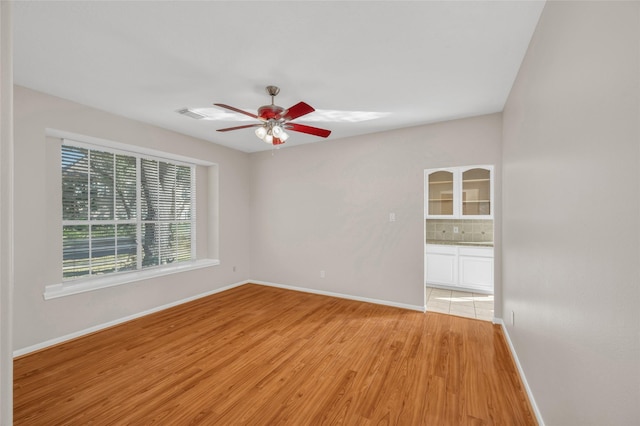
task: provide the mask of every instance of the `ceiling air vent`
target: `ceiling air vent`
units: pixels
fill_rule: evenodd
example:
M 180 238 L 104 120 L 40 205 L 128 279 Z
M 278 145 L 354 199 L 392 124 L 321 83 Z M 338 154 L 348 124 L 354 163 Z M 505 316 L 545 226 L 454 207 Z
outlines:
M 202 119 L 208 117 L 205 115 L 186 108 L 176 111 L 180 114 L 196 119 Z

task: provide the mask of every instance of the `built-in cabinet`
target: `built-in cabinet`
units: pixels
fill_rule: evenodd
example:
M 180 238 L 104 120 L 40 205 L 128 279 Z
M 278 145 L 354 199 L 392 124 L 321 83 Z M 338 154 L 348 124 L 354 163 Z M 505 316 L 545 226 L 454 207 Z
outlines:
M 493 293 L 493 278 L 494 264 L 493 247 L 474 247 L 450 245 L 426 244 L 425 262 L 426 284 L 450 287 L 487 293 Z
M 493 218 L 493 166 L 470 166 L 468 167 L 458 167 L 442 169 L 425 170 L 426 190 L 425 217 L 438 219 L 453 218 Z
M 458 250 L 457 246 L 449 245 L 438 245 L 426 244 L 425 264 L 426 278 L 427 284 L 434 284 L 450 286 L 455 286 L 458 282 Z

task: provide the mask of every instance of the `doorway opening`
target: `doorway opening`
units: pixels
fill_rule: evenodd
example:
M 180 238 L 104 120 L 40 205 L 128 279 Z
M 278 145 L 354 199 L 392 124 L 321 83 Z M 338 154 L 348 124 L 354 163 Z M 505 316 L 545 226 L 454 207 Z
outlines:
M 485 320 L 494 320 L 494 273 L 493 166 L 489 165 L 454 167 L 425 170 L 425 219 L 424 238 L 425 306 L 427 311 L 437 312 Z

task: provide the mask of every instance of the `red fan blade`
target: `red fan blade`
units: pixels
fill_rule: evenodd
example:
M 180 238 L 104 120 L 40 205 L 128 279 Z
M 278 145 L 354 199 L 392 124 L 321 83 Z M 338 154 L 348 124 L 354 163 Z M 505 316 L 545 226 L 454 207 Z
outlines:
M 233 127 L 229 128 L 219 129 L 216 131 L 223 132 L 235 130 L 253 127 L 259 127 L 263 125 L 264 124 L 258 123 L 256 124 L 245 125 Z
M 309 105 L 304 102 L 300 102 L 286 110 L 282 113 L 275 119 L 283 118 L 287 121 L 293 120 L 297 118 L 315 111 L 315 109 Z
M 288 129 L 295 131 L 309 134 L 326 138 L 331 134 L 331 130 L 322 129 L 310 126 L 294 123 L 288 123 L 284 126 Z
M 239 113 L 249 116 L 256 119 L 262 119 L 256 115 L 252 113 L 248 112 L 242 110 L 228 105 L 215 103 L 214 105 L 219 107 L 228 109 L 233 111 Z

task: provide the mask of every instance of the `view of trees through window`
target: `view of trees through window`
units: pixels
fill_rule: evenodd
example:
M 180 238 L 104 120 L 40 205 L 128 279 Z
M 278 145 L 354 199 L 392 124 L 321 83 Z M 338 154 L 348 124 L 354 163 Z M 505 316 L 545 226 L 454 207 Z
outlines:
M 192 249 L 194 180 L 193 167 L 152 159 L 68 145 L 62 145 L 63 278 L 67 279 L 115 272 L 135 270 L 193 259 Z

